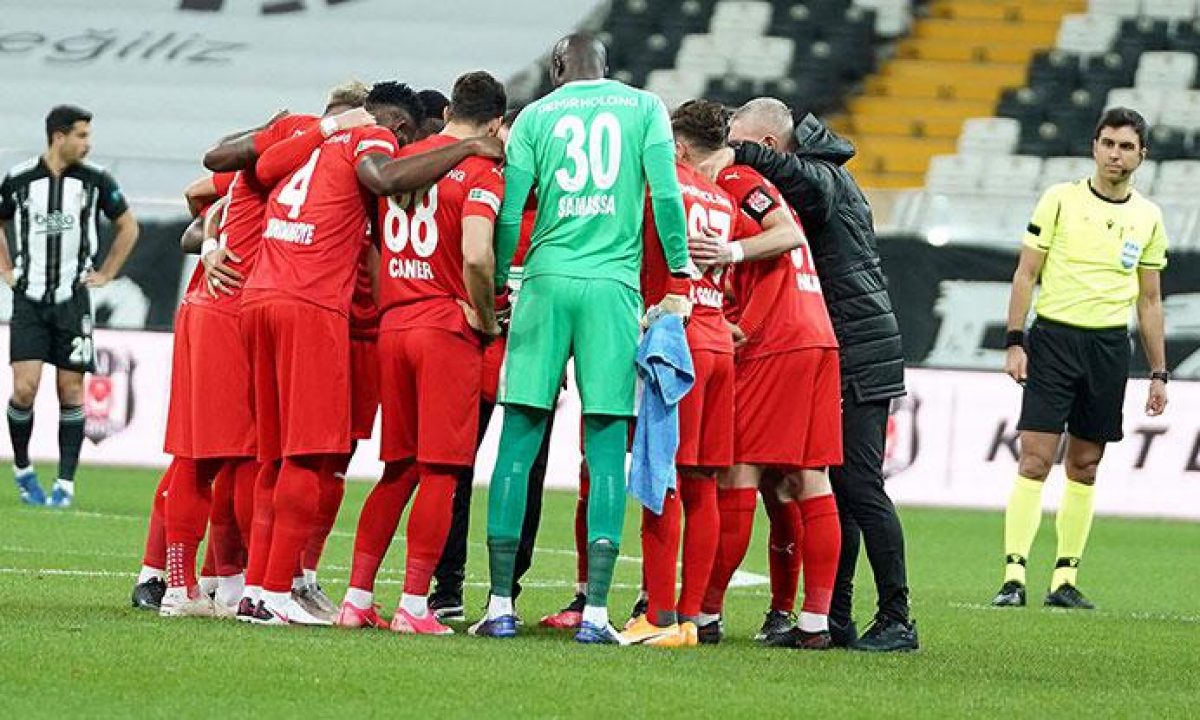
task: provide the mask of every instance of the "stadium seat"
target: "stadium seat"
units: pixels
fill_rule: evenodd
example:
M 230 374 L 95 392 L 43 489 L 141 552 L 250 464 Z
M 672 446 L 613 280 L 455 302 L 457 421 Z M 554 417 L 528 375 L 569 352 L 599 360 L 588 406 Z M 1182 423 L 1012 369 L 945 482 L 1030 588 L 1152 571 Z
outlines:
M 701 33 L 706 32 L 713 8 L 716 0 L 685 0 L 678 5 L 678 10 L 668 10 L 660 20 L 660 27 L 665 31 L 681 35 L 689 33 Z
M 1028 66 L 1027 81 L 1029 86 L 1041 89 L 1046 93 L 1055 96 L 1065 94 L 1078 87 L 1080 80 L 1080 55 L 1060 50 L 1052 50 L 1035 53 Z
M 1168 40 L 1168 49 L 1175 51 L 1196 53 L 1200 53 L 1200 20 L 1186 22 L 1177 22 L 1173 24 Z
M 1142 15 L 1153 18 L 1171 21 L 1189 21 L 1197 16 L 1197 0 L 1147 0 L 1144 4 L 1141 11 Z
M 1042 171 L 1043 158 L 1031 156 L 1010 155 L 990 159 L 981 180 L 980 186 L 986 193 L 999 195 L 1014 194 L 1027 194 L 1037 190 Z
M 1044 156 L 1042 157 L 1067 154 L 1068 138 L 1063 135 L 1056 124 L 1049 122 L 1043 122 L 1038 125 L 1035 133 L 1022 137 L 1018 147 L 1018 154 Z
M 1106 102 L 1106 107 L 1116 107 L 1120 106 L 1132 108 L 1142 114 L 1150 125 L 1156 124 L 1165 101 L 1166 91 L 1156 88 L 1119 88 L 1109 91 Z
M 907 0 L 856 0 L 855 4 L 875 11 L 875 33 L 879 36 L 891 38 L 907 32 L 912 21 L 912 4 Z
M 1108 52 L 1087 57 L 1081 75 L 1081 86 L 1100 98 L 1104 98 L 1109 91 L 1116 88 L 1133 86 L 1137 63 L 1116 52 Z
M 1116 16 L 1075 14 L 1064 16 L 1059 27 L 1056 45 L 1058 49 L 1083 55 L 1093 55 L 1108 52 L 1120 28 L 1121 20 Z
M 1147 142 L 1150 155 L 1158 160 L 1179 160 L 1188 158 L 1188 146 L 1189 138 L 1186 130 L 1159 123 L 1151 129 Z
M 734 74 L 758 81 L 766 81 L 779 78 L 785 75 L 792 64 L 795 47 L 793 39 L 779 37 L 763 37 L 744 47 L 741 52 L 733 56 L 731 66 Z
M 1164 88 L 1170 90 L 1182 90 L 1192 86 L 1196 76 L 1197 66 L 1197 55 L 1187 52 L 1152 51 L 1143 53 L 1138 64 L 1134 82 L 1135 87 L 1154 88 Z
M 1095 162 L 1091 158 L 1069 157 L 1049 157 L 1043 163 L 1041 177 L 1039 183 L 1042 189 L 1061 182 L 1072 182 L 1091 175 L 1095 169 Z
M 957 147 L 958 153 L 966 155 L 979 154 L 1010 154 L 1016 149 L 1020 132 L 1020 123 L 1010 118 L 994 117 L 990 118 L 972 118 L 964 121 Z
M 1088 0 L 1088 14 L 1111 16 L 1121 18 L 1139 17 L 1141 0 Z
M 714 34 L 729 32 L 742 34 L 761 35 L 766 31 L 770 23 L 773 9 L 771 3 L 758 0 L 726 0 L 716 5 L 709 26 L 710 32 Z
M 931 192 L 946 193 L 959 193 L 977 190 L 988 165 L 987 157 L 976 155 L 937 155 L 931 158 L 925 178 L 926 189 Z
M 703 73 L 682 69 L 652 70 L 647 77 L 646 90 L 659 95 L 668 109 L 673 109 L 683 102 L 701 96 L 707 85 L 707 76 Z
M 709 34 L 702 35 L 688 35 L 683 38 L 676 62 L 676 67 L 709 76 L 722 76 L 730 73 L 730 61 L 716 36 Z
M 768 29 L 769 35 L 792 38 L 798 43 L 811 42 L 818 34 L 819 25 L 813 18 L 808 6 L 804 4 L 792 3 L 785 8 L 777 6 Z
M 1002 95 L 996 111 L 997 116 L 1013 118 L 1018 121 L 1023 129 L 1028 128 L 1031 134 L 1045 118 L 1047 102 L 1038 89 L 1025 87 L 1005 90 Z
M 1134 174 L 1132 178 L 1133 185 L 1141 192 L 1148 195 L 1153 187 L 1155 182 L 1160 165 L 1159 161 L 1147 159 L 1143 161 Z
M 1200 161 L 1190 160 L 1178 160 L 1176 161 L 1165 161 L 1160 164 L 1153 187 L 1153 196 L 1157 198 L 1188 200 L 1194 205 L 1196 197 L 1196 188 L 1200 186 Z
M 1168 49 L 1169 25 L 1167 21 L 1144 17 L 1134 19 L 1121 20 L 1117 35 L 1112 44 L 1112 50 L 1121 54 L 1132 60 L 1144 52 L 1151 51 L 1164 50 Z

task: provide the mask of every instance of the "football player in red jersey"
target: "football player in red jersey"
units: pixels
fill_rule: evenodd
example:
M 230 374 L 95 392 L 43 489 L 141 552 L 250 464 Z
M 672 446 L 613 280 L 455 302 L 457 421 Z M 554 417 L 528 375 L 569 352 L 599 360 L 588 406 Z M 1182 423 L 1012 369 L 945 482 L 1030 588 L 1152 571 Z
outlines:
M 363 107 L 377 124 L 344 129 L 335 118 L 326 118 L 315 128 L 272 147 L 258 161 L 255 172 L 267 183 L 276 183 L 266 215 L 260 258 L 247 281 L 241 321 L 255 378 L 255 406 L 259 460 L 265 464 L 258 483 L 263 492 L 256 499 L 270 495 L 275 516 L 260 601 L 247 620 L 260 623 L 329 624 L 296 604 L 289 593 L 301 553 L 311 534 L 319 502 L 320 476 L 331 472 L 350 446 L 349 332 L 348 315 L 356 266 L 367 225 L 368 193 L 387 195 L 419 188 L 471 154 L 502 155 L 500 144 L 477 138 L 397 161 L 398 147 L 414 137 L 424 112 L 413 90 L 401 83 L 385 82 L 374 85 Z
M 503 192 L 503 177 L 495 160 L 469 157 L 423 192 L 380 199 L 377 227 L 382 239 L 379 279 L 380 328 L 379 351 L 383 426 L 381 458 L 385 463 L 384 476 L 369 496 L 360 515 L 349 587 L 337 624 L 350 627 L 381 627 L 374 603 L 374 579 L 408 500 L 416 493 L 408 524 L 404 591 L 390 626 L 397 633 L 446 635 L 452 633 L 428 607 L 428 590 L 450 526 L 457 476 L 474 462 L 484 340 L 500 334 L 494 311 L 492 235 Z M 503 85 L 486 72 L 471 72 L 456 80 L 443 132 L 405 148 L 402 154 L 414 154 L 447 146 L 459 139 L 498 132 L 507 100 Z
M 718 554 L 703 603 L 701 639 L 719 639 L 719 616 L 727 583 L 744 556 L 753 520 L 755 490 L 761 487 L 769 515 L 800 552 L 779 558 L 781 581 L 772 594 L 788 595 L 786 578 L 797 576 L 802 561 L 805 578 L 805 596 L 798 628 L 788 623 L 764 623 L 763 639 L 767 644 L 819 649 L 830 647 L 827 617 L 840 546 L 840 524 L 825 468 L 841 463 L 840 383 L 837 344 L 803 232 L 794 214 L 770 183 L 746 166 L 733 166 L 719 173 L 716 183 L 733 196 L 744 219 L 766 232 L 787 228 L 801 240 L 792 252 L 734 265 L 728 281 L 735 303 L 728 313 L 736 345 L 734 466 L 719 494 L 722 529 Z M 724 117 L 712 112 L 708 124 L 725 126 Z M 744 247 L 739 245 L 734 259 L 744 259 Z M 789 594 L 795 595 L 795 580 Z

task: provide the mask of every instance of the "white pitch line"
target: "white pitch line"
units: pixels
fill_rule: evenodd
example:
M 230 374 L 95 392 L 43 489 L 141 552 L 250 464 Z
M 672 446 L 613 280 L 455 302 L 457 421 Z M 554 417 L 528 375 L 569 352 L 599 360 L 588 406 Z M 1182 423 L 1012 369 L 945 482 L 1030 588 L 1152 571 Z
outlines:
M 1129 619 L 1139 621 L 1161 621 L 1187 623 L 1200 623 L 1200 616 L 1192 615 L 1178 615 L 1166 613 L 1135 612 L 1129 613 L 1123 613 L 1099 610 L 1086 611 L 1088 616 L 1096 616 Z M 976 603 L 950 602 L 948 606 L 955 609 L 983 612 L 1012 613 L 1010 608 L 1002 608 Z

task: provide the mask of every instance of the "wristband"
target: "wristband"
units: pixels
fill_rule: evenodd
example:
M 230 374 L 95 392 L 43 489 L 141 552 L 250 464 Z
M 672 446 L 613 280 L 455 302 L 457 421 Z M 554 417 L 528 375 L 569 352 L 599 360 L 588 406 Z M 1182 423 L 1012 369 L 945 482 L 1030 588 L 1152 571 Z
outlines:
M 1170 373 L 1164 370 L 1162 371 L 1154 371 L 1150 373 L 1150 380 L 1160 380 L 1164 383 L 1169 382 L 1170 377 Z
M 333 117 L 328 117 L 321 120 L 319 124 L 320 131 L 324 138 L 328 138 L 339 130 L 337 120 Z
M 1005 348 L 1018 347 L 1016 346 L 1023 347 L 1025 342 L 1025 334 L 1023 330 L 1007 330 L 1005 338 Z
M 221 243 L 215 238 L 209 238 L 204 240 L 201 247 L 200 256 L 203 257 L 213 251 L 219 249 Z
M 730 259 L 733 264 L 739 263 L 743 261 L 745 257 L 745 253 L 743 245 L 741 241 L 736 241 L 729 243 Z

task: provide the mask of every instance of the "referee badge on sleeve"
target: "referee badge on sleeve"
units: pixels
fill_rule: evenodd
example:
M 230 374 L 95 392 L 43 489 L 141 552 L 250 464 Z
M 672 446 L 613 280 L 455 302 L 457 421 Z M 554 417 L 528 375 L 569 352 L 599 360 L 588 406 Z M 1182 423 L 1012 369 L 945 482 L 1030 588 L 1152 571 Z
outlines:
M 1121 265 L 1126 270 L 1132 270 L 1137 263 L 1141 255 L 1141 245 L 1131 238 L 1125 240 L 1121 253 Z

